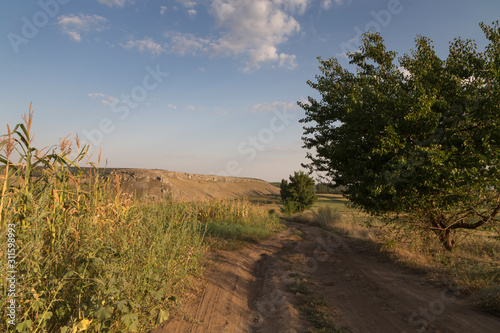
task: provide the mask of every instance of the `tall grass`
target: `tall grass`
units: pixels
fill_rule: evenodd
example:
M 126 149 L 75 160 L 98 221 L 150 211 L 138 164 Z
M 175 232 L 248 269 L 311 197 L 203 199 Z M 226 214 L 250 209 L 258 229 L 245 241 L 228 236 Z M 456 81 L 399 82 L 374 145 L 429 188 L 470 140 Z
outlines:
M 183 203 L 167 199 L 153 201 L 124 194 L 118 178 L 103 177 L 94 163 L 90 171 L 84 171 L 80 166 L 88 161 L 88 146 L 81 146 L 77 136 L 74 142 L 65 137 L 57 147 L 41 150 L 34 147 L 31 129 L 33 114 L 30 107 L 29 113 L 24 116 L 24 122 L 0 138 L 0 171 L 1 178 L 0 217 L 0 239 L 4 240 L 0 247 L 1 265 L 6 268 L 8 226 L 14 226 L 10 231 L 15 232 L 16 308 L 16 324 L 10 326 L 5 311 L 0 324 L 0 331 L 41 332 L 145 332 L 168 318 L 169 314 L 177 308 L 180 300 L 195 277 L 201 273 L 207 246 L 204 238 L 212 223 L 254 226 L 270 229 L 277 222 L 243 202 L 228 201 Z M 10 301 L 6 284 L 0 286 L 2 311 L 6 310 Z M 3 282 L 7 277 L 7 270 L 1 269 L 0 275 Z
M 233 250 L 238 249 L 249 243 L 259 242 L 270 237 L 276 232 L 287 228 L 280 221 L 278 215 L 261 206 L 257 206 L 246 200 L 206 200 L 186 203 L 185 211 L 190 212 L 195 212 L 197 221 L 203 224 L 206 234 L 205 243 L 210 248 L 216 250 Z

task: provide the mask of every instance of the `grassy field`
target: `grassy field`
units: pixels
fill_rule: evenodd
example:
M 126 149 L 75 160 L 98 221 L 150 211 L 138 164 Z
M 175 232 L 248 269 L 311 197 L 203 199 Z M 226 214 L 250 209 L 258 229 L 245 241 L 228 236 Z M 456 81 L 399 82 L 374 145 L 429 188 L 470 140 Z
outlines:
M 330 207 L 330 208 L 338 211 L 339 212 L 348 212 L 353 210 L 348 207 L 348 202 L 342 195 L 336 194 L 318 194 L 318 201 L 314 204 L 313 209 L 317 209 L 321 207 Z
M 165 320 L 179 308 L 184 296 L 194 285 L 196 278 L 202 273 L 207 253 L 212 250 L 237 248 L 247 243 L 263 240 L 284 227 L 275 213 L 271 214 L 267 209 L 239 200 L 220 200 L 187 202 L 131 196 L 122 191 L 119 179 L 106 177 L 99 172 L 98 165 L 91 166 L 91 171 L 79 171 L 80 163 L 87 161 L 86 147 L 81 147 L 77 137 L 74 143 L 65 138 L 55 149 L 41 151 L 33 147 L 31 130 L 32 114 L 25 115 L 25 122 L 10 130 L 0 140 L 0 239 L 6 240 L 0 248 L 1 265 L 11 270 L 0 270 L 0 280 L 12 282 L 2 284 L 0 305 L 5 312 L 0 323 L 0 331 L 37 332 L 145 332 Z M 77 156 L 70 160 L 73 145 Z

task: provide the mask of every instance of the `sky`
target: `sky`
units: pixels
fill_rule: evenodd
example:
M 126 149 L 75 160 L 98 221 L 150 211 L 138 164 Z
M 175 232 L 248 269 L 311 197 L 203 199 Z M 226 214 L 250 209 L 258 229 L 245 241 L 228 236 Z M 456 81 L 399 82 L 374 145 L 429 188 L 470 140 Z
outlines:
M 101 166 L 160 169 L 184 172 L 260 178 L 269 181 L 279 181 L 301 168 L 307 151 L 302 147 L 303 125 L 299 121 L 305 114 L 296 102 L 319 97 L 306 83 L 320 74 L 317 57 L 338 59 L 342 65 L 351 70 L 346 53 L 357 51 L 362 31 L 380 32 L 388 48 L 402 55 L 410 51 L 418 34 L 432 39 L 438 56 L 445 58 L 448 52 L 448 43 L 457 37 L 475 39 L 482 51 L 486 41 L 478 23 L 490 24 L 500 17 L 500 0 L 185 0 L 52 0 L 26 1 L 4 0 L 0 4 L 0 134 L 6 134 L 6 124 L 16 125 L 33 102 L 35 145 L 41 147 L 57 145 L 60 138 L 78 134 L 83 143 L 90 144 L 94 162 L 102 148 Z

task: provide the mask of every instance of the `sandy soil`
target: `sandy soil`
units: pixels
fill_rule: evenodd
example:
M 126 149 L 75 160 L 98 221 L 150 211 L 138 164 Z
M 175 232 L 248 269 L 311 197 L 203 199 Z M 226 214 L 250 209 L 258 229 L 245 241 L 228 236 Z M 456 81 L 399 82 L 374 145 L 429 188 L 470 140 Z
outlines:
M 499 332 L 500 318 L 473 310 L 471 305 L 454 290 L 430 284 L 423 276 L 388 262 L 366 243 L 336 235 L 315 227 L 289 223 L 289 229 L 260 244 L 254 244 L 241 250 L 221 253 L 205 273 L 201 292 L 193 297 L 186 307 L 184 316 L 177 316 L 155 329 L 153 333 L 220 332 L 289 333 L 306 331 L 313 328 L 304 315 L 297 310 L 297 295 L 286 290 L 298 277 L 306 282 L 309 289 L 316 295 L 327 301 L 337 328 L 343 328 L 343 332 L 395 332 L 399 333 L 424 332 Z M 293 232 L 298 227 L 304 234 L 303 239 L 298 238 Z

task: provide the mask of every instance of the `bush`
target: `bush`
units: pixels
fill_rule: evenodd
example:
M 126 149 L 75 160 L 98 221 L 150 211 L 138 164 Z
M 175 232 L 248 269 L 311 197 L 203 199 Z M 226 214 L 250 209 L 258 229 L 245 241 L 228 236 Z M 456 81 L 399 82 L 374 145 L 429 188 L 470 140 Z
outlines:
M 285 201 L 282 209 L 283 213 L 288 214 L 293 214 L 299 211 L 296 203 L 293 201 Z
M 284 179 L 281 181 L 281 197 L 284 204 L 283 210 L 288 213 L 301 212 L 312 207 L 312 206 L 318 199 L 314 189 L 314 180 L 302 171 L 294 172 L 294 175 L 289 177 L 290 182 Z

